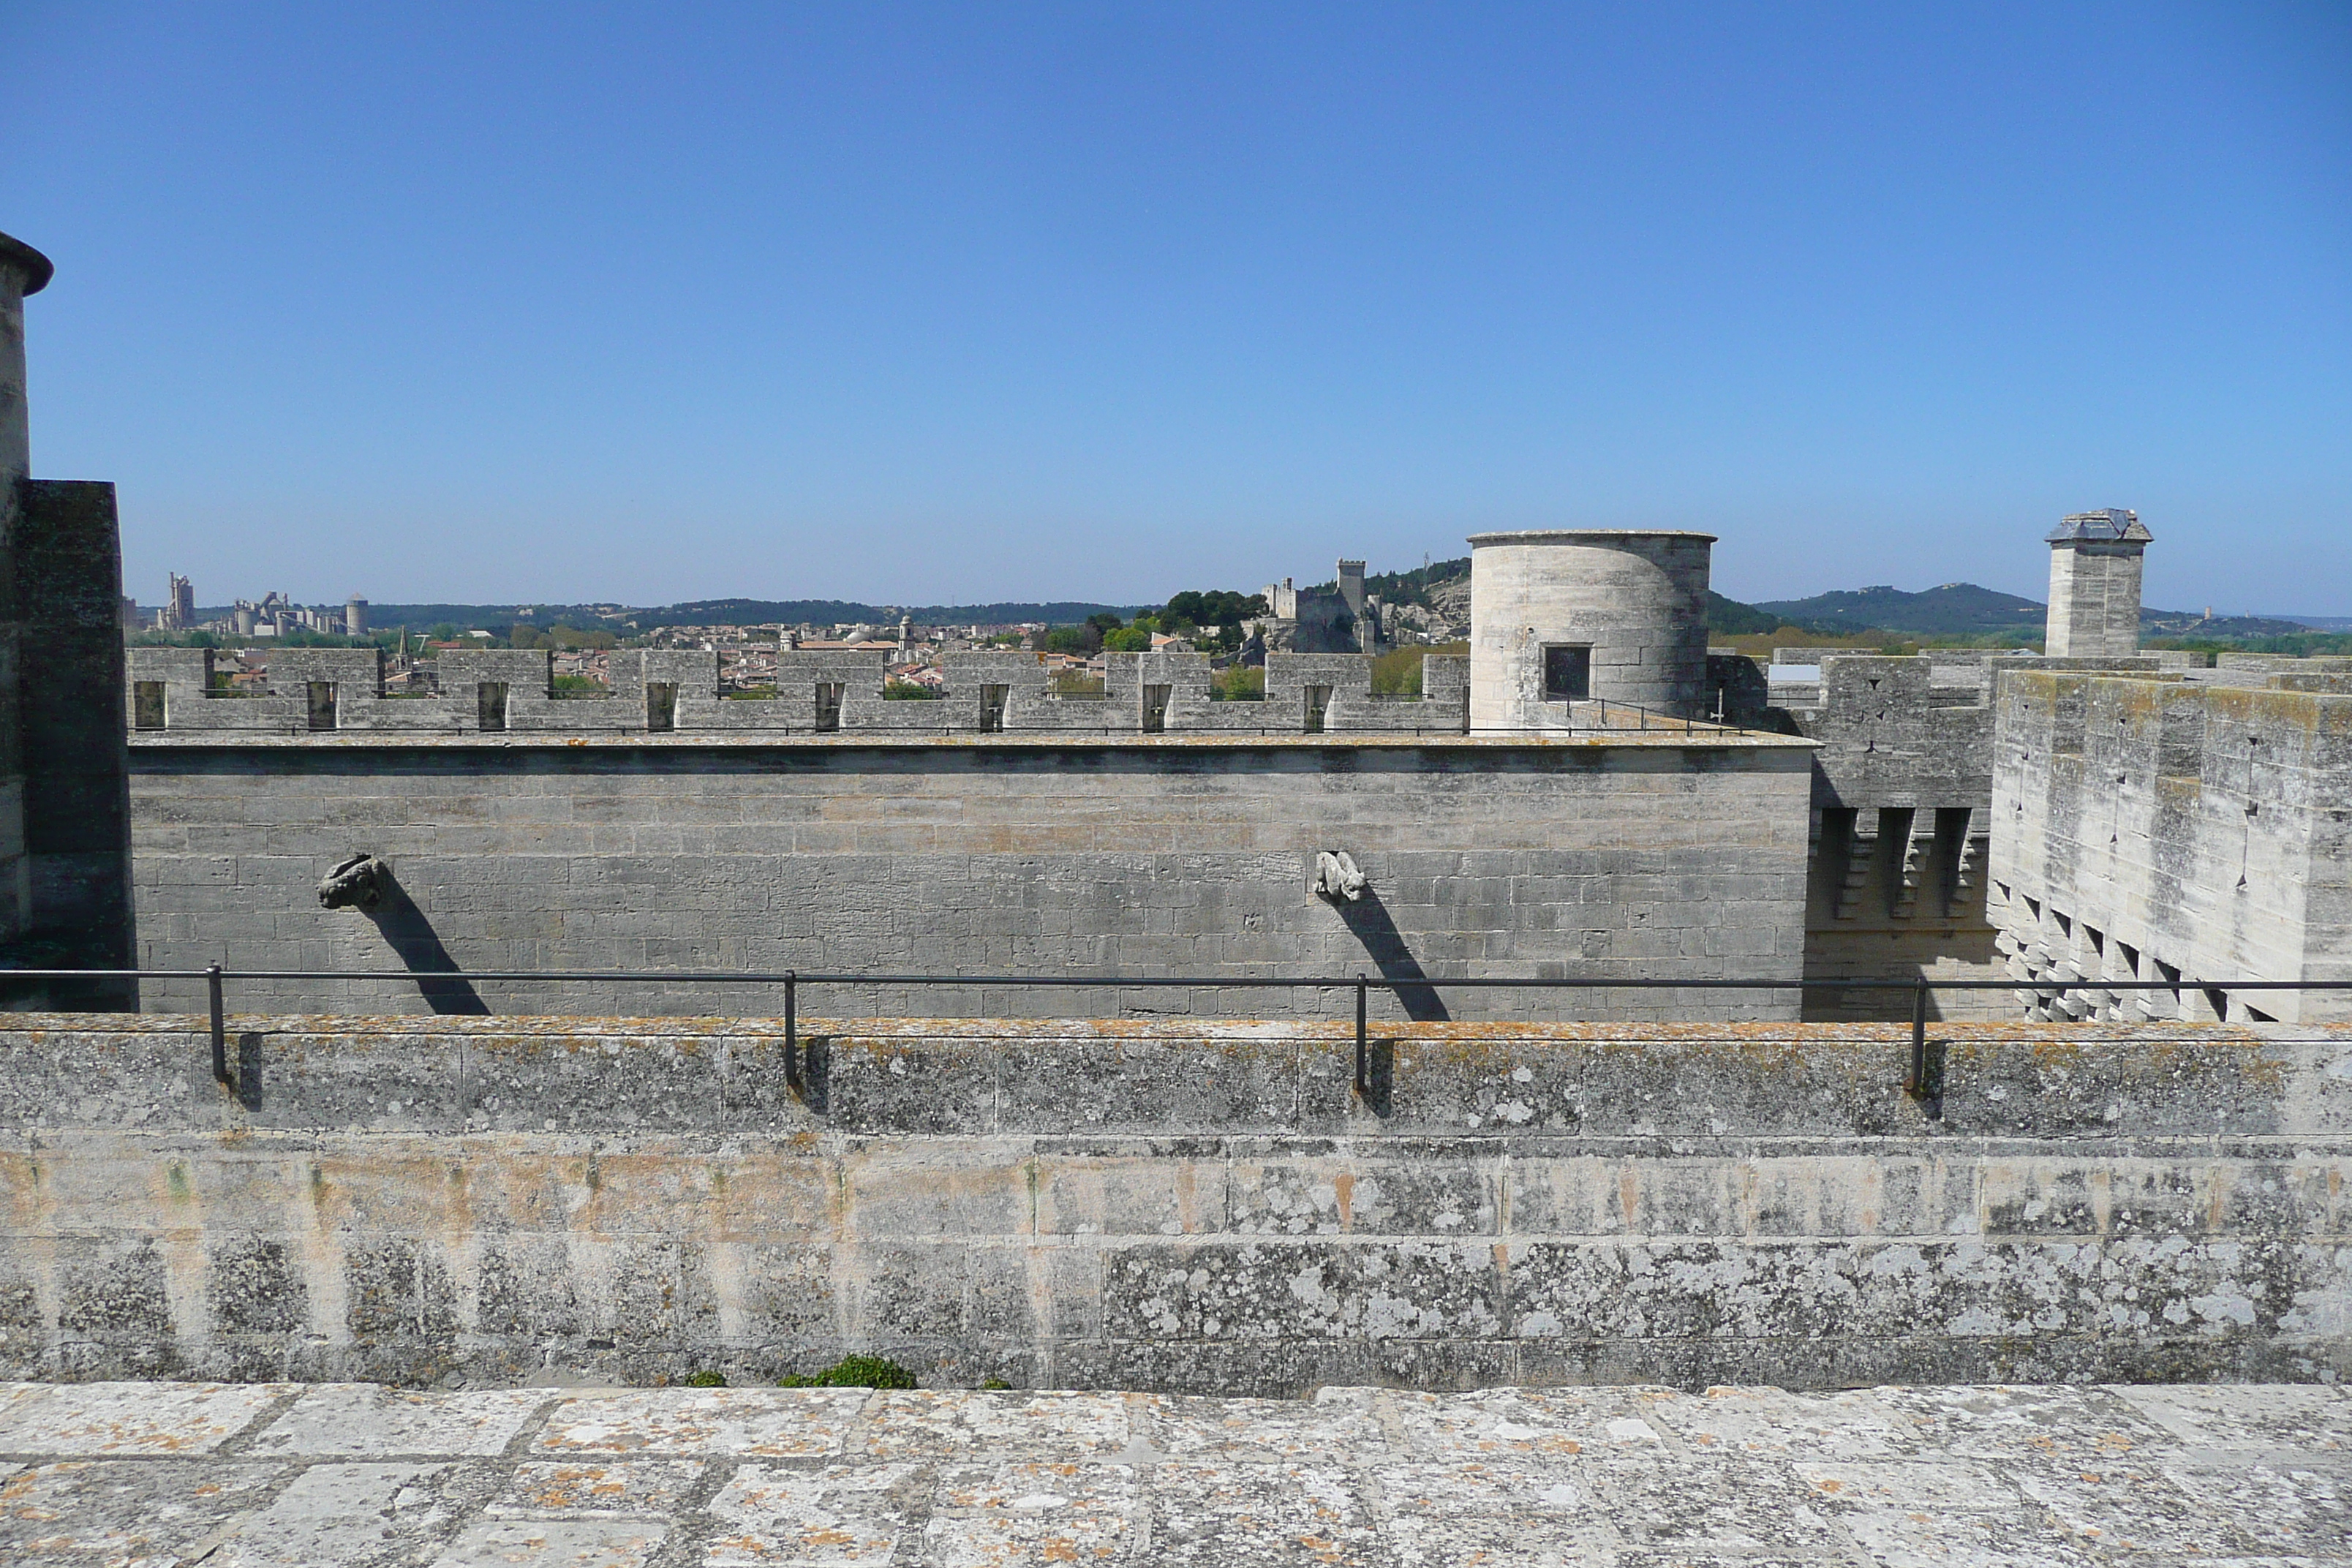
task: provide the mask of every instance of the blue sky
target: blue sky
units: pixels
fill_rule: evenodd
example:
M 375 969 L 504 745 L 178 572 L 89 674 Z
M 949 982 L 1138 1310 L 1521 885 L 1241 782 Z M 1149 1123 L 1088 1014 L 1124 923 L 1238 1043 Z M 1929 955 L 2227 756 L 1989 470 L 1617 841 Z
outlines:
M 15 0 L 0 9 L 0 225 L 53 257 L 59 279 L 28 305 L 37 472 L 120 483 L 130 589 L 152 605 L 168 569 L 190 573 L 206 604 L 280 586 L 303 598 L 664 601 L 709 596 L 1154 601 L 1179 588 L 1323 576 L 1342 552 L 1390 568 L 1460 552 L 1466 531 L 1521 526 L 1694 526 L 1717 532 L 1716 585 L 1745 599 L 1966 579 L 2041 596 L 2046 531 L 2065 510 L 2131 505 L 2153 529 L 2152 603 L 2352 616 L 2352 7 L 2335 5 L 885 6 L 172 6 Z

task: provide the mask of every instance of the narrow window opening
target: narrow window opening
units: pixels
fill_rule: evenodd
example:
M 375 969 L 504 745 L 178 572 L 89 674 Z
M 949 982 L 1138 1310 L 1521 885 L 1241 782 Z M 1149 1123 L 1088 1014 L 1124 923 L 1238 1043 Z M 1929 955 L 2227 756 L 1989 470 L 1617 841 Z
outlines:
M 332 731 L 338 728 L 337 701 L 337 683 L 330 681 L 311 681 L 307 683 L 307 701 L 308 727 L 312 731 Z
M 1589 645 L 1548 645 L 1543 649 L 1544 701 L 1554 702 L 1588 700 L 1591 694 L 1591 648 Z
M 1143 691 L 1142 731 L 1148 733 L 1164 732 L 1166 725 L 1166 716 L 1172 689 L 1170 684 L 1145 685 Z
M 984 731 L 1002 732 L 1005 728 L 1009 694 L 1009 685 L 983 685 L 981 689 L 981 727 Z
M 2180 984 L 2180 972 L 2178 967 L 2158 960 L 2154 965 L 2158 980 L 2162 982 L 2169 995 L 2173 1016 L 2179 1016 L 2181 1011 L 2182 995 Z
M 161 730 L 166 728 L 166 684 L 161 681 L 136 681 L 133 692 L 133 725 L 136 730 Z
M 647 731 L 656 732 L 675 731 L 677 685 L 671 682 L 647 682 L 646 688 Z
M 1328 705 L 1332 689 L 1327 685 L 1304 687 L 1304 731 L 1310 734 L 1324 732 Z
M 2243 1007 L 2244 1021 L 2257 1023 L 2273 1023 L 2277 1021 L 2273 1016 L 2260 1009 L 2250 1006 Z
M 478 728 L 483 731 L 504 731 L 507 728 L 509 687 L 506 682 L 485 682 L 478 684 Z
M 814 684 L 814 729 L 821 732 L 837 731 L 840 728 L 841 713 L 845 689 L 843 682 L 819 682 Z

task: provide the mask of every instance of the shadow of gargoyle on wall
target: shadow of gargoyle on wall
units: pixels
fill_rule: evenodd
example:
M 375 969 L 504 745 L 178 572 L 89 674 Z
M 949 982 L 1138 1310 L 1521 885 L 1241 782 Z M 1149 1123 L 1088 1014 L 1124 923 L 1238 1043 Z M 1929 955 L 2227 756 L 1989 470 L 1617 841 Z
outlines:
M 1392 918 L 1372 889 L 1367 886 L 1357 900 L 1334 903 L 1343 920 L 1377 966 L 1382 977 L 1392 982 L 1426 981 L 1428 977 L 1418 960 L 1412 954 Z M 1436 989 L 1429 984 L 1397 984 L 1395 994 L 1408 1018 L 1415 1021 L 1448 1021 L 1449 1016 Z
M 407 969 L 417 975 L 420 994 L 436 1014 L 488 1016 L 490 1011 L 469 980 L 455 974 L 458 967 L 423 911 L 386 868 L 380 873 L 378 900 L 374 907 L 362 910 Z M 449 979 L 426 978 L 435 974 L 451 974 Z

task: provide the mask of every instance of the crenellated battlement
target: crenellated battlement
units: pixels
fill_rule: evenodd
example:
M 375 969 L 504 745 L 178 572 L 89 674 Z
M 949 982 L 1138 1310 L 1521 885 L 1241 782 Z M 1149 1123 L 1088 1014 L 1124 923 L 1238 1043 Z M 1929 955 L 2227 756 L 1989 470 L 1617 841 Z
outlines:
M 1347 654 L 1268 654 L 1262 700 L 1213 700 L 1209 658 L 1194 653 L 1108 653 L 1101 693 L 1056 692 L 1047 666 L 1034 654 L 987 650 L 947 655 L 945 696 L 932 700 L 886 698 L 887 655 L 877 652 L 779 650 L 773 696 L 727 693 L 715 651 L 622 650 L 610 654 L 608 694 L 558 697 L 548 650 L 450 650 L 438 660 L 438 692 L 421 696 L 386 694 L 382 650 L 287 648 L 270 654 L 266 692 L 217 689 L 212 650 L 141 647 L 130 649 L 128 706 L 133 736 L 282 736 L 330 732 L 421 735 L 522 734 L 596 736 L 675 733 L 744 738 L 841 732 L 882 738 L 1013 732 L 1072 736 L 1167 733 L 1239 736 L 1313 734 L 1456 735 L 1467 732 L 1467 658 L 1426 655 L 1420 697 L 1374 695 L 1370 657 Z

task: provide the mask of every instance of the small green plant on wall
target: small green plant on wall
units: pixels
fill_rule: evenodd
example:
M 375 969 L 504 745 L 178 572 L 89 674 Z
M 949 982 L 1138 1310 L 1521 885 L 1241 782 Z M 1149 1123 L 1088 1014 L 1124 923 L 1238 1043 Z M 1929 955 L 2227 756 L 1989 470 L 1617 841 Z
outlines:
M 778 1380 L 781 1387 L 868 1387 L 881 1389 L 911 1389 L 917 1386 L 915 1373 L 887 1358 L 852 1354 L 828 1369 L 808 1375 L 788 1375 Z

